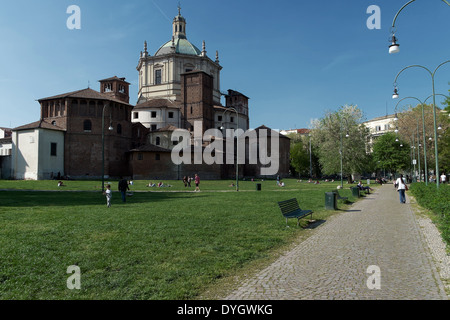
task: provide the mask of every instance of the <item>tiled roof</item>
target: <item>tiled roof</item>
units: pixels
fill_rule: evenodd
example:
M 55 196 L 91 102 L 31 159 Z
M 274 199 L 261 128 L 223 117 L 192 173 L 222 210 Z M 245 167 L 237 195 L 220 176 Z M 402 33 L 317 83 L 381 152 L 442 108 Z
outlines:
M 120 78 L 116 76 L 113 77 L 108 78 L 104 79 L 98 81 L 100 82 L 107 81 L 117 80 L 122 81 L 128 84 L 131 84 L 124 80 L 127 78 Z
M 70 98 L 89 99 L 105 100 L 119 103 L 129 105 L 131 104 L 125 103 L 125 102 L 118 99 L 115 99 L 109 96 L 110 95 L 103 94 L 94 90 L 87 88 L 88 89 L 84 89 L 71 92 L 58 95 L 40 99 L 38 100 L 39 102 L 47 100 L 58 99 Z
M 31 129 L 35 129 L 39 128 L 52 130 L 61 131 L 66 131 L 66 130 L 58 126 L 52 124 L 47 121 L 43 120 L 40 120 L 35 122 L 21 126 L 14 128 L 13 131 L 27 130 Z
M 151 132 L 161 132 L 170 131 L 174 131 L 178 129 L 181 129 L 179 128 L 178 128 L 172 125 L 168 125 L 162 128 L 156 129 L 158 130 L 154 130 Z
M 133 108 L 136 109 L 155 108 L 174 108 L 179 109 L 179 105 L 178 107 L 174 102 L 172 102 L 167 99 L 152 99 L 139 104 L 138 104 Z

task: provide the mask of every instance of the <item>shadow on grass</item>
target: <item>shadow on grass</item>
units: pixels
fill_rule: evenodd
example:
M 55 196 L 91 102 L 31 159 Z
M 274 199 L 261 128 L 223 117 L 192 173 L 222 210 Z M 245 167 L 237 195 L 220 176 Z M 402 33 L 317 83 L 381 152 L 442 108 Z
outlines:
M 2 191 L 0 194 L 0 207 L 34 207 L 57 206 L 85 206 L 106 205 L 106 197 L 100 192 L 63 192 L 41 191 Z M 113 192 L 112 203 L 115 206 L 125 206 L 131 204 L 139 204 L 169 201 L 183 198 L 188 199 L 206 197 L 197 193 L 167 193 L 161 192 L 155 193 L 143 192 L 135 193 L 131 196 L 127 196 L 126 202 L 122 202 L 121 195 L 119 192 Z

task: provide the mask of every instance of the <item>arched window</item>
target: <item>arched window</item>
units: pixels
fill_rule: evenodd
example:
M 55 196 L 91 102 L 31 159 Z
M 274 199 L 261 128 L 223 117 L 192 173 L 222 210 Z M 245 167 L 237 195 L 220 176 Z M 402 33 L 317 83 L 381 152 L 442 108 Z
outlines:
M 122 128 L 121 124 L 117 124 L 117 134 L 122 134 Z
M 83 130 L 86 132 L 91 132 L 92 128 L 92 122 L 89 120 L 85 120 L 83 124 Z
M 156 145 L 159 146 L 160 144 L 160 137 L 156 137 Z

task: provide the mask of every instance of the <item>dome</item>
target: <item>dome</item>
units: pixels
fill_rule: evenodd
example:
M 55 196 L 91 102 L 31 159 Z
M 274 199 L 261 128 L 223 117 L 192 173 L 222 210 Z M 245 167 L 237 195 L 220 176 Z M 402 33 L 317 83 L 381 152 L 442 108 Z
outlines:
M 179 54 L 199 56 L 201 55 L 201 51 L 194 45 L 185 38 L 181 37 L 176 37 L 173 42 L 175 47 L 175 53 Z M 172 40 L 170 40 L 162 46 L 159 49 L 155 54 L 155 56 L 159 56 L 167 54 L 173 53 L 172 49 Z

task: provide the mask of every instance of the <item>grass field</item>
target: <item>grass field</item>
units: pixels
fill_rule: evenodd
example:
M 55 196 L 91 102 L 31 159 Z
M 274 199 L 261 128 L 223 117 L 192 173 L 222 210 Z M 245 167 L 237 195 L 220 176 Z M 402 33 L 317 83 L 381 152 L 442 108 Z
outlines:
M 201 192 L 183 192 L 185 188 L 181 181 L 163 181 L 174 186 L 169 188 L 146 188 L 147 181 L 135 181 L 131 188 L 134 193 L 125 204 L 121 202 L 119 193 L 113 192 L 112 208 L 107 208 L 105 198 L 99 190 L 101 181 L 64 181 L 68 186 L 58 188 L 55 181 L 0 181 L 0 222 L 0 299 L 194 299 L 218 279 L 232 275 L 252 261 L 265 259 L 272 251 L 289 243 L 306 231 L 296 226 L 296 220 L 289 220 L 290 229 L 286 227 L 276 202 L 296 197 L 302 208 L 314 210 L 313 219 L 324 220 L 336 211 L 324 210 L 325 192 L 335 189 L 338 183 L 324 183 L 316 185 L 286 179 L 286 188 L 277 187 L 275 181 L 240 182 L 241 192 L 235 192 L 230 181 L 201 181 Z M 66 282 L 70 275 L 66 271 L 70 265 L 79 265 L 81 272 L 81 290 L 71 290 L 67 288 Z M 347 187 L 340 194 L 349 197 L 349 201 L 355 201 Z M 255 183 L 262 183 L 262 191 L 256 191 Z M 117 190 L 117 181 L 111 181 L 113 190 Z M 56 192 L 52 190 L 63 190 L 76 192 Z M 4 189 L 17 189 L 10 192 Z M 345 208 L 341 202 L 338 207 Z

